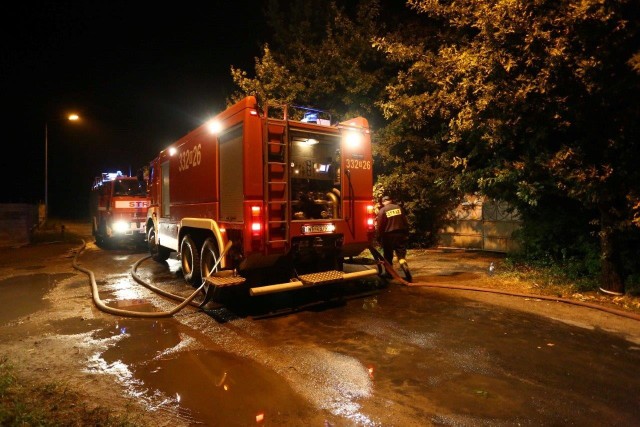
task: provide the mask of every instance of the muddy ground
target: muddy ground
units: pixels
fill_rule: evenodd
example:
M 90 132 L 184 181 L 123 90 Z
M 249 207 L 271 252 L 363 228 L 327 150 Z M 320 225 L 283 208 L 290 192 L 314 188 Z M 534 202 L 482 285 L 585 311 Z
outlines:
M 135 397 L 122 395 L 114 378 L 81 369 L 93 352 L 80 342 L 71 342 L 85 328 L 90 331 L 92 323 L 99 322 L 102 315 L 93 305 L 88 277 L 73 267 L 73 261 L 82 247 L 78 240 L 72 238 L 73 226 L 67 226 L 67 235 L 53 243 L 14 248 L 0 248 L 0 296 L 3 306 L 0 316 L 0 356 L 7 357 L 21 383 L 34 387 L 40 387 L 52 383 L 63 385 L 66 389 L 79 392 L 83 403 L 89 407 L 105 407 L 128 416 L 138 424 L 162 426 L 175 425 L 175 419 L 167 418 L 162 412 L 150 411 L 139 405 Z M 414 286 L 443 287 L 436 292 L 463 292 L 468 297 L 499 305 L 537 313 L 554 318 L 588 325 L 622 335 L 640 346 L 640 310 L 637 296 L 614 297 L 596 292 L 578 293 L 561 287 L 549 286 L 504 274 L 503 256 L 499 254 L 456 250 L 410 250 L 408 258 L 414 277 Z M 32 285 L 37 281 L 37 291 L 22 292 L 21 287 L 2 288 L 7 280 L 19 281 L 22 276 Z M 537 304 L 538 297 L 557 298 L 558 304 L 553 306 Z M 85 241 L 92 245 L 92 238 L 84 234 Z M 488 271 L 491 262 L 495 268 L 492 274 Z M 482 292 L 477 289 L 495 290 L 499 292 Z M 604 308 L 588 308 L 585 304 Z M 81 322 L 69 321 L 81 317 Z M 404 286 L 396 282 L 390 286 Z M 507 296 L 509 292 L 520 296 Z

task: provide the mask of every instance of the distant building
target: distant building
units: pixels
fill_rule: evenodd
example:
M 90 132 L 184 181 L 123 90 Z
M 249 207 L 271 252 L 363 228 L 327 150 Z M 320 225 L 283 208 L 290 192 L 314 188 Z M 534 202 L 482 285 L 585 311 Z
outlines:
M 9 203 L 7 204 L 0 204 L 0 247 L 8 247 L 24 245 L 30 243 L 32 232 L 39 224 L 40 220 L 39 215 L 39 206 L 37 205 L 18 203 Z

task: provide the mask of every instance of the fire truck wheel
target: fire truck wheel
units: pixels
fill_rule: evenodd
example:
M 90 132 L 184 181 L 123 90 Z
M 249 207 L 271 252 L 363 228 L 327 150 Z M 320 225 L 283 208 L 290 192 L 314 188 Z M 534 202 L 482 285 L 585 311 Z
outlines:
M 100 248 L 105 248 L 105 240 L 104 236 L 99 230 L 97 224 L 96 219 L 94 218 L 92 226 L 92 235 L 94 236 L 95 240 L 95 244 Z
M 194 241 L 189 235 L 185 235 L 181 242 L 180 249 L 180 255 L 183 275 L 186 282 L 193 284 L 199 285 L 201 281 L 200 262 L 200 255 L 197 247 Z
M 214 268 L 219 258 L 219 253 L 217 245 L 213 238 L 208 238 L 204 243 L 202 248 L 201 255 L 201 272 L 203 277 L 206 277 L 220 269 L 219 264 Z
M 109 241 L 100 236 L 97 236 L 95 239 L 96 246 L 102 249 L 108 249 L 110 248 Z
M 220 266 L 216 264 L 219 258 L 219 252 L 218 247 L 216 243 L 213 238 L 207 238 L 204 243 L 201 252 L 201 258 L 200 256 L 201 264 L 201 274 L 203 278 L 207 277 L 220 269 Z M 205 295 L 210 291 L 207 282 L 204 288 Z
M 171 252 L 169 249 L 159 245 L 156 242 L 156 232 L 155 227 L 151 226 L 147 234 L 147 241 L 149 252 L 153 260 L 158 262 L 162 262 L 166 261 L 169 257 Z

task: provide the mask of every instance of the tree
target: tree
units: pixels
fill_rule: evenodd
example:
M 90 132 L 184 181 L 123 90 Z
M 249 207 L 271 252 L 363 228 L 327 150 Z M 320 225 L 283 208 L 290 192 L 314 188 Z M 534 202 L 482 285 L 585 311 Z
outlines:
M 244 70 L 231 67 L 231 73 L 234 83 L 240 88 L 231 97 L 227 103 L 230 105 L 250 94 L 257 95 L 259 99 L 269 100 L 273 100 L 279 103 L 286 104 L 292 103 L 299 98 L 304 88 L 304 84 L 295 77 L 284 65 L 280 65 L 274 58 L 268 44 L 263 45 L 263 57 L 255 59 L 255 77 L 249 77 L 248 73 Z
M 377 0 L 366 0 L 357 4 L 352 17 L 333 1 L 321 7 L 311 0 L 297 0 L 286 3 L 286 9 L 276 0 L 271 0 L 266 11 L 267 22 L 270 28 L 270 43 L 263 44 L 263 56 L 255 60 L 255 74 L 252 78 L 247 71 L 231 67 L 232 78 L 239 89 L 232 97 L 231 102 L 250 94 L 257 94 L 260 98 L 280 103 L 298 103 L 327 110 L 336 119 L 361 115 L 375 120 L 382 115 L 375 109 L 373 101 L 381 96 L 386 75 L 394 74 L 385 68 L 383 55 L 371 47 L 371 41 L 378 27 L 380 8 Z
M 423 26 L 436 29 L 429 40 L 379 37 L 374 45 L 402 67 L 395 82 L 387 86 L 387 97 L 379 104 L 387 119 L 401 122 L 416 129 L 427 139 L 444 141 L 446 149 L 442 156 L 457 170 L 456 184 L 459 189 L 469 191 L 479 190 L 487 195 L 509 201 L 522 212 L 535 212 L 543 200 L 573 200 L 580 203 L 584 217 L 575 219 L 598 224 L 602 275 L 600 288 L 615 293 L 623 292 L 624 284 L 619 249 L 616 245 L 619 235 L 631 227 L 640 202 L 640 169 L 635 164 L 640 153 L 638 142 L 640 135 L 640 79 L 632 67 L 637 65 L 640 20 L 634 0 L 600 1 L 541 0 L 523 1 L 498 0 L 491 2 L 410 0 L 406 3 L 423 19 Z
M 385 87 L 399 69 L 372 45 L 374 38 L 387 32 L 382 17 L 392 27 L 398 28 L 407 36 L 425 34 L 425 29 L 414 24 L 415 19 L 408 9 L 393 6 L 393 15 L 387 9 L 383 15 L 379 0 L 367 0 L 358 2 L 353 10 L 344 10 L 331 1 L 326 7 L 318 8 L 309 0 L 287 1 L 287 8 L 281 8 L 279 2 L 272 0 L 267 11 L 267 21 L 272 30 L 270 44 L 264 43 L 262 58 L 256 58 L 254 76 L 243 70 L 232 68 L 232 76 L 239 89 L 230 102 L 251 94 L 258 94 L 260 98 L 278 103 L 299 103 L 329 110 L 336 120 L 361 115 L 367 117 L 373 130 L 374 154 L 374 171 L 377 177 L 376 194 L 381 197 L 382 192 L 393 193 L 398 200 L 405 202 L 412 228 L 412 241 L 425 245 L 434 243 L 436 232 L 445 213 L 457 200 L 451 188 L 451 177 L 442 166 L 441 141 L 418 134 L 413 126 L 399 121 L 386 122 L 375 103 L 383 97 Z

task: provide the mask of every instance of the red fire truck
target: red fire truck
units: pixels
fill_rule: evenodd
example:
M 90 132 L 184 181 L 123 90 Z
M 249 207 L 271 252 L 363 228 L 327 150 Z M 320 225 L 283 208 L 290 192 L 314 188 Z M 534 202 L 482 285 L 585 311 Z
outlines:
M 104 173 L 95 179 L 90 195 L 90 212 L 92 220 L 92 232 L 98 246 L 105 247 L 118 243 L 132 243 L 144 245 L 146 238 L 146 215 L 149 204 L 149 200 L 147 196 L 147 183 L 143 176 L 136 177 L 123 175 L 121 171 L 113 173 Z
M 373 182 L 370 132 L 367 120 L 361 117 L 333 124 L 330 117 L 321 111 L 289 106 L 260 106 L 254 96 L 248 96 L 219 114 L 211 121 L 193 130 L 162 151 L 150 164 L 149 183 L 150 206 L 146 225 L 149 250 L 153 260 L 164 261 L 174 252 L 178 253 L 185 280 L 195 285 L 204 285 L 208 299 L 213 290 L 241 284 L 253 296 L 355 279 L 379 274 L 380 270 L 345 271 L 344 263 L 371 247 L 375 231 L 372 190 Z

